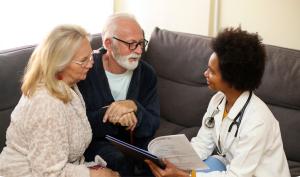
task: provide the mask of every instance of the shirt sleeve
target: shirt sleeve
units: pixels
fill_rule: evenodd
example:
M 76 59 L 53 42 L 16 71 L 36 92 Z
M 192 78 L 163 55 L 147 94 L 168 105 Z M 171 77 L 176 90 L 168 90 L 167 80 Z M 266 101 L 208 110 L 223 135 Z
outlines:
M 213 135 L 213 128 L 210 129 L 204 126 L 202 126 L 201 127 L 196 137 L 193 137 L 191 140 L 191 144 L 194 149 L 202 160 L 204 160 L 208 158 L 212 153 L 215 147 L 216 147 L 214 142 Z M 208 113 L 206 112 L 203 118 L 202 125 L 205 125 L 204 124 L 204 120 L 208 117 Z
M 88 168 L 83 165 L 77 165 L 70 163 L 68 158 L 70 153 L 68 137 L 68 122 L 63 111 L 62 105 L 60 105 L 44 99 L 42 103 L 32 105 L 29 112 L 32 118 L 24 122 L 25 129 L 28 131 L 28 150 L 29 148 L 28 156 L 28 160 L 30 168 L 34 177 L 38 177 L 42 176 L 47 177 L 74 177 L 76 176 L 89 177 L 89 172 Z
M 208 158 L 212 153 L 216 146 L 215 144 L 213 130 L 214 132 L 214 128 L 209 128 L 205 126 L 205 121 L 208 117 L 212 116 L 212 112 L 217 108 L 218 104 L 220 104 L 220 100 L 222 101 L 224 96 L 222 95 L 224 94 L 217 93 L 212 97 L 210 101 L 206 112 L 202 119 L 202 125 L 200 129 L 197 134 L 197 136 L 192 138 L 191 140 L 191 144 L 201 159 L 204 160 Z

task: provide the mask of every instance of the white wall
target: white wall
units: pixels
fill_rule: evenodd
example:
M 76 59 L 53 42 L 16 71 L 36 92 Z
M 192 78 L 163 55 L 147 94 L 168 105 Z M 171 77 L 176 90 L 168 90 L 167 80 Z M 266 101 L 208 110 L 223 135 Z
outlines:
M 237 26 L 241 23 L 242 28 L 246 29 L 252 32 L 258 32 L 262 37 L 265 43 L 289 48 L 300 49 L 300 0 L 220 0 L 221 5 L 220 16 L 220 24 L 219 24 L 221 28 L 228 26 Z
M 113 1 L 107 0 L 35 0 L 0 0 L 0 20 L 1 24 L 0 31 L 0 50 L 31 44 L 39 43 L 44 36 L 56 25 L 64 23 L 73 23 L 81 25 L 90 33 L 98 33 L 102 31 L 102 27 L 108 15 L 113 14 Z
M 115 0 L 116 5 L 115 10 L 117 12 L 128 12 L 134 14 L 141 25 L 144 29 L 148 39 L 155 26 L 166 29 L 171 30 L 198 34 L 209 35 L 209 24 L 210 4 L 210 0 Z
M 115 12 L 129 12 L 135 14 L 141 24 L 146 31 L 146 38 L 150 34 L 154 26 L 158 26 L 166 29 L 205 35 L 213 36 L 215 32 L 226 27 L 232 26 L 237 27 L 240 23 L 243 29 L 245 29 L 251 32 L 257 32 L 262 36 L 264 44 L 265 43 L 289 48 L 300 49 L 300 0 L 115 0 Z M 219 8 L 214 7 L 217 2 L 219 2 Z M 216 19 L 215 17 L 219 17 L 219 19 L 215 25 Z M 219 16 L 214 15 L 217 12 Z M 215 28 L 219 26 L 216 30 Z

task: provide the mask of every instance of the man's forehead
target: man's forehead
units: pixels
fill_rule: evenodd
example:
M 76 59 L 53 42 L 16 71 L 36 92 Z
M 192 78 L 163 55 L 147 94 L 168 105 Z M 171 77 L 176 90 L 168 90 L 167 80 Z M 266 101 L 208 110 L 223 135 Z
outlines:
M 123 39 L 132 40 L 139 40 L 144 38 L 143 33 L 143 31 L 139 28 L 135 28 L 125 27 L 121 28 L 123 29 L 118 30 L 116 35 L 118 35 L 118 37 L 122 37 Z

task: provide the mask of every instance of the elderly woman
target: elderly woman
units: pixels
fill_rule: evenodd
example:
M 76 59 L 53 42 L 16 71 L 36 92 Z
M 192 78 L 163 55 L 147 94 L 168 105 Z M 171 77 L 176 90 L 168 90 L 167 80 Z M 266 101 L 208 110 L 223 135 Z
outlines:
M 75 25 L 61 25 L 52 30 L 45 40 L 35 49 L 30 59 L 25 72 L 21 89 L 22 91 L 22 96 L 11 115 L 11 123 L 7 130 L 6 141 L 6 146 L 0 155 L 0 176 L 13 177 L 40 177 L 44 176 L 59 177 L 68 177 L 79 176 L 83 177 L 118 176 L 118 173 L 106 168 L 88 168 L 84 163 L 83 153 L 91 141 L 92 133 L 85 111 L 85 105 L 81 95 L 77 88 L 76 83 L 85 78 L 88 71 L 93 65 L 92 49 L 90 45 L 88 33 L 82 28 Z
M 198 154 L 210 168 L 209 170 L 192 170 L 190 176 L 205 177 L 211 176 L 218 177 L 279 177 L 289 177 L 290 174 L 282 142 L 279 124 L 272 113 L 264 102 L 252 92 L 260 85 L 264 71 L 265 63 L 265 50 L 258 35 L 249 33 L 240 29 L 227 28 L 212 41 L 212 46 L 213 52 L 209 60 L 207 69 L 204 73 L 209 88 L 217 92 L 212 98 L 209 104 L 200 129 L 197 136 L 192 139 L 191 143 Z M 174 166 L 171 162 L 165 161 L 167 167 L 164 171 L 150 161 L 147 162 L 156 177 L 167 176 L 189 176 L 189 173 L 181 170 Z M 218 154 L 217 156 L 210 156 L 215 148 Z

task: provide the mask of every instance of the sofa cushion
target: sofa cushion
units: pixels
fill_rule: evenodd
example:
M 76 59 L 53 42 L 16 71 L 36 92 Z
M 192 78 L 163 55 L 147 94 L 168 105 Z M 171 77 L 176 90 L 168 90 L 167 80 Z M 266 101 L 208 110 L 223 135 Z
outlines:
M 268 45 L 266 45 L 267 59 L 265 71 L 262 82 L 256 93 L 268 106 L 280 124 L 282 138 L 284 147 L 286 154 L 289 161 L 291 171 L 293 175 L 300 175 L 300 156 L 299 152 L 300 148 L 300 96 L 300 51 L 296 50 L 279 47 Z
M 155 68 L 158 76 L 158 90 L 160 98 L 161 110 L 161 117 L 168 122 L 171 122 L 184 127 L 201 127 L 202 118 L 206 110 L 209 100 L 213 93 L 207 87 L 206 80 L 203 74 L 206 69 L 208 60 L 212 52 L 209 47 L 210 43 L 210 38 L 202 36 L 177 32 L 173 32 L 156 28 L 153 32 L 145 56 L 145 60 Z
M 0 51 L 0 81 L 1 85 L 0 90 L 0 123 L 0 151 L 2 151 L 2 148 L 5 144 L 5 140 L 6 130 L 10 122 L 10 115 L 15 106 L 18 102 L 21 95 L 20 87 L 21 83 L 21 79 L 24 72 L 24 67 L 26 66 L 28 59 L 33 51 L 35 46 L 26 46 L 10 50 Z

